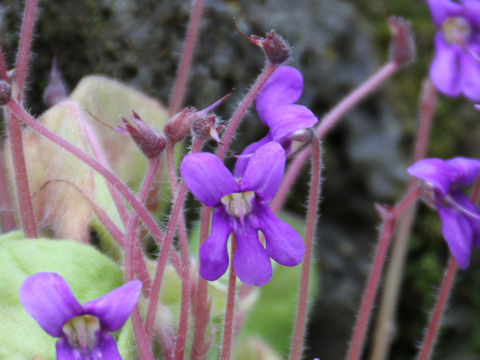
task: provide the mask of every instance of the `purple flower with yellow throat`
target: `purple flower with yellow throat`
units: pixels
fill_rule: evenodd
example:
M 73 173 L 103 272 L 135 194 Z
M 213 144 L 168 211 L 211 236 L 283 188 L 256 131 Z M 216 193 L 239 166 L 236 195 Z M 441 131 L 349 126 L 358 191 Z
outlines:
M 458 262 L 460 268 L 464 269 L 468 267 L 471 253 L 474 247 L 480 247 L 480 210 L 463 192 L 462 188 L 473 183 L 480 173 L 480 160 L 458 157 L 447 161 L 435 158 L 423 159 L 410 166 L 408 171 L 411 175 L 424 181 L 422 188 L 425 201 L 437 209 L 442 222 L 442 232 L 452 254 Z
M 266 284 L 272 278 L 272 268 L 270 258 L 283 265 L 294 266 L 300 263 L 304 257 L 305 248 L 302 238 L 294 228 L 277 217 L 269 207 L 268 203 L 274 197 L 282 180 L 285 164 L 285 152 L 277 142 L 269 142 L 254 152 L 245 168 L 242 178 L 235 178 L 216 155 L 209 153 L 196 153 L 185 156 L 180 167 L 181 175 L 192 193 L 207 206 L 215 208 L 213 216 L 211 235 L 200 247 L 200 274 L 207 280 L 213 281 L 223 275 L 228 268 L 229 258 L 227 247 L 228 238 L 233 232 L 236 243 L 236 250 L 233 256 L 233 265 L 235 272 L 241 281 L 248 284 L 260 286 Z M 259 238 L 259 230 L 266 240 L 264 245 Z
M 473 100 L 480 100 L 480 0 L 463 0 L 456 2 L 449 0 L 427 0 L 434 22 L 438 30 L 435 36 L 435 55 L 430 68 L 430 77 L 437 88 L 447 96 L 456 96 L 463 94 Z
M 62 277 L 55 273 L 41 272 L 30 276 L 25 280 L 20 289 L 20 299 L 25 309 L 49 335 L 58 338 L 56 346 L 58 360 L 97 360 L 101 359 L 116 360 L 121 360 L 114 338 L 109 333 L 119 330 L 124 324 L 133 310 L 139 298 L 142 285 L 138 280 L 129 282 L 99 298 L 81 305 L 74 296 L 68 284 Z

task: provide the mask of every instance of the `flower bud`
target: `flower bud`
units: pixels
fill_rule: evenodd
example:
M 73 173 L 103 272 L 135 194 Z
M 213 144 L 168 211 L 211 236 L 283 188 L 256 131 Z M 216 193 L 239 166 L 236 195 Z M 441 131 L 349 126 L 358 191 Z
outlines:
M 173 142 L 178 142 L 184 139 L 190 133 L 192 124 L 196 116 L 197 112 L 196 108 L 185 108 L 168 121 L 164 128 L 165 135 Z
M 10 100 L 12 95 L 12 90 L 10 85 L 7 81 L 3 80 L 0 80 L 0 106 L 7 104 Z
M 142 151 L 147 158 L 152 159 L 158 156 L 164 149 L 166 145 L 166 138 L 162 135 L 157 133 L 144 122 L 134 110 L 131 116 L 137 127 L 131 125 L 126 118 L 121 118 L 125 127 L 116 127 L 115 129 L 120 132 L 128 132 L 137 145 Z
M 390 48 L 390 59 L 394 61 L 399 65 L 405 65 L 414 59 L 416 51 L 415 46 L 414 36 L 411 29 L 411 25 L 409 21 L 400 17 L 392 17 L 388 18 L 388 22 L 392 36 Z
M 44 91 L 43 96 L 43 102 L 48 106 L 52 106 L 58 103 L 67 98 L 68 94 L 66 85 L 64 81 L 58 65 L 55 58 L 52 63 L 51 71 L 50 71 L 48 79 L 48 84 Z
M 254 35 L 250 35 L 250 41 L 261 47 L 262 47 L 269 62 L 273 64 L 280 65 L 286 62 L 290 57 L 291 49 L 287 42 L 273 30 L 269 31 L 264 38 Z
M 217 116 L 212 114 L 213 115 L 209 115 L 199 116 L 195 118 L 192 125 L 192 129 L 194 136 L 200 139 L 206 140 L 212 137 L 216 142 L 221 143 L 221 141 L 218 133 L 223 130 L 224 126 L 222 125 L 218 125 Z

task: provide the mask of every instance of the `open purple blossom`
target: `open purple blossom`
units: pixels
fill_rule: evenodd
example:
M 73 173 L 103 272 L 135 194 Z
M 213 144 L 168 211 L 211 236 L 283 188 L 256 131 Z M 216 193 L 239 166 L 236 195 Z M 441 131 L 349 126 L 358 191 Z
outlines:
M 447 96 L 457 96 L 462 93 L 473 100 L 480 100 L 480 0 L 463 0 L 456 2 L 449 0 L 426 0 L 430 8 L 433 20 L 438 30 L 435 36 L 435 55 L 430 68 L 430 77 L 437 88 Z
M 192 193 L 207 206 L 215 208 L 210 236 L 200 248 L 200 274 L 207 280 L 215 280 L 224 274 L 228 267 L 229 259 L 227 248 L 227 241 L 232 231 L 236 240 L 236 250 L 233 256 L 233 264 L 235 272 L 242 282 L 259 286 L 266 284 L 272 277 L 271 258 L 283 265 L 294 266 L 300 263 L 304 257 L 305 247 L 302 238 L 294 228 L 277 217 L 268 206 L 268 202 L 274 197 L 282 180 L 285 164 L 285 152 L 277 142 L 269 142 L 258 149 L 249 160 L 241 179 L 235 179 L 218 157 L 210 153 L 189 154 L 183 160 L 180 167 L 181 174 Z M 262 232 L 265 238 L 265 247 L 260 241 L 258 231 Z
M 462 187 L 470 185 L 480 174 L 480 160 L 458 157 L 447 161 L 435 158 L 421 160 L 409 167 L 408 172 L 413 176 L 425 181 L 423 190 L 427 190 L 424 194 L 427 201 L 437 209 L 442 222 L 442 232 L 452 254 L 458 262 L 460 268 L 464 269 L 468 267 L 471 253 L 474 247 L 480 247 L 480 209 L 462 192 Z
M 235 176 L 241 176 L 245 168 L 248 161 L 248 155 L 253 153 L 263 145 L 271 141 L 279 142 L 285 150 L 288 156 L 292 151 L 292 141 L 291 136 L 303 130 L 310 128 L 315 125 L 318 121 L 317 117 L 307 107 L 298 104 L 294 104 L 301 96 L 303 89 L 303 77 L 300 71 L 290 66 L 282 66 L 277 69 L 265 84 L 256 101 L 256 106 L 259 116 L 263 123 L 269 127 L 269 132 L 264 138 L 247 146 L 237 161 L 235 169 Z
M 119 330 L 124 324 L 133 310 L 139 298 L 142 285 L 140 281 L 131 281 L 99 298 L 81 305 L 74 296 L 68 284 L 62 277 L 55 273 L 41 272 L 30 276 L 25 280 L 20 289 L 20 299 L 25 309 L 39 324 L 50 335 L 58 338 L 56 346 L 58 360 L 83 360 L 98 359 L 121 360 L 114 338 L 108 333 Z

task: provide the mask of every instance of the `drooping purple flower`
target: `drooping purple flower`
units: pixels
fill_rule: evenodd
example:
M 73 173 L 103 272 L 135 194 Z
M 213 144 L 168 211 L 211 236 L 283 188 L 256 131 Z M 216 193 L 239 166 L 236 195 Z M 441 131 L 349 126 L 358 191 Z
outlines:
M 267 135 L 259 141 L 251 144 L 245 148 L 238 160 L 234 172 L 236 176 L 241 176 L 249 159 L 248 155 L 253 153 L 263 145 L 271 141 L 279 142 L 284 148 L 288 156 L 291 152 L 292 148 L 292 143 L 291 136 L 296 133 L 314 126 L 318 121 L 317 117 L 307 107 L 298 104 L 294 104 L 301 96 L 303 89 L 303 77 L 300 71 L 290 66 L 283 66 L 278 68 L 265 84 L 256 101 L 256 106 L 259 116 L 263 123 L 269 127 L 269 131 Z
M 430 68 L 430 77 L 437 88 L 447 96 L 456 96 L 463 94 L 473 100 L 480 100 L 480 0 L 463 0 L 456 2 L 449 0 L 426 0 L 430 8 L 433 20 L 438 30 L 435 36 L 435 55 Z
M 207 280 L 216 280 L 225 273 L 229 263 L 229 257 L 227 249 L 227 241 L 232 231 L 236 239 L 236 251 L 233 257 L 234 270 L 242 282 L 259 286 L 266 284 L 272 276 L 271 258 L 283 265 L 294 266 L 300 263 L 304 257 L 305 248 L 302 238 L 294 228 L 277 217 L 268 206 L 268 202 L 274 197 L 282 180 L 285 164 L 285 152 L 277 142 L 269 142 L 258 149 L 249 160 L 241 179 L 235 179 L 218 157 L 210 153 L 189 154 L 183 160 L 180 167 L 181 174 L 192 193 L 207 206 L 215 207 L 210 237 L 202 245 L 200 251 L 200 274 Z M 265 238 L 265 246 L 260 241 L 258 231 L 262 232 Z
M 20 299 L 25 309 L 49 335 L 58 338 L 56 346 L 58 360 L 87 360 L 98 359 L 121 360 L 114 338 L 108 333 L 119 330 L 124 324 L 133 310 L 139 298 L 142 285 L 138 280 L 129 282 L 99 298 L 81 305 L 74 296 L 67 282 L 56 273 L 42 272 L 30 276 L 25 280 L 20 289 Z
M 476 247 L 480 247 L 480 209 L 462 192 L 462 187 L 470 185 L 480 174 L 480 160 L 458 157 L 447 161 L 435 158 L 423 159 L 409 167 L 408 172 L 413 176 L 425 181 L 423 190 L 427 190 L 424 194 L 428 202 L 437 209 L 442 222 L 442 232 L 452 254 L 458 262 L 460 268 L 465 269 L 469 264 L 471 251 Z

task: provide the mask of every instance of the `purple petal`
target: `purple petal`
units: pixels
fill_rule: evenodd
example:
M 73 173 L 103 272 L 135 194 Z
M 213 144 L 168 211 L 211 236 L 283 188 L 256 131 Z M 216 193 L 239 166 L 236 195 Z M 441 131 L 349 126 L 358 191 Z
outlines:
M 465 186 L 469 185 L 477 178 L 480 173 L 480 162 L 479 160 L 461 157 L 457 157 L 445 162 L 451 167 L 455 170 L 456 175 L 454 181 L 455 183 L 459 183 Z
M 463 13 L 462 5 L 456 3 L 449 0 L 425 0 L 429 6 L 432 17 L 436 26 L 440 28 L 443 24 L 446 19 L 452 16 L 459 15 Z
M 461 74 L 459 66 L 459 53 L 463 51 L 457 44 L 446 44 L 444 40 L 441 32 L 437 32 L 435 39 L 435 55 L 430 68 L 430 76 L 437 89 L 446 95 L 451 96 L 456 96 L 460 95 L 461 85 Z
M 282 180 L 285 166 L 285 153 L 281 145 L 276 142 L 270 142 L 257 150 L 249 161 L 240 185 L 242 191 L 255 191 L 260 198 L 266 201 L 271 200 L 275 195 Z
M 95 300 L 85 303 L 84 308 L 86 313 L 93 315 L 99 318 L 102 329 L 110 332 L 119 330 L 127 320 L 138 301 L 143 282 L 136 280 L 135 281 L 131 281 L 112 291 Z
M 25 309 L 39 324 L 47 333 L 57 338 L 62 335 L 62 326 L 69 320 L 79 315 L 83 314 L 83 308 L 78 302 L 72 293 L 68 283 L 56 273 L 42 272 L 30 276 L 25 280 L 20 289 L 20 299 Z
M 297 101 L 301 96 L 303 88 L 303 77 L 300 71 L 290 66 L 282 66 L 276 70 L 272 76 L 269 79 L 258 96 L 256 102 L 257 111 L 261 119 L 266 125 L 270 126 L 265 117 L 266 113 L 271 109 L 284 105 L 291 104 Z
M 260 140 L 256 142 L 252 143 L 246 147 L 238 158 L 235 165 L 234 172 L 234 176 L 238 178 L 242 178 L 245 171 L 247 165 L 251 157 L 245 155 L 250 155 L 254 153 L 258 149 L 265 144 L 272 141 L 271 134 L 269 133 Z
M 257 203 L 258 205 L 255 210 L 256 215 L 260 224 L 260 229 L 266 237 L 266 250 L 268 255 L 280 264 L 287 266 L 294 266 L 299 264 L 303 259 L 305 251 L 304 241 L 300 235 L 292 226 L 278 218 L 270 209 L 266 204 Z
M 200 273 L 203 278 L 210 281 L 216 280 L 225 273 L 228 267 L 229 259 L 227 248 L 227 241 L 232 229 L 229 222 L 230 217 L 222 207 L 220 207 L 215 210 L 212 221 L 212 230 L 209 238 L 202 245 L 199 252 L 200 264 Z
M 464 16 L 468 18 L 473 25 L 478 29 L 480 29 L 480 2 L 477 0 L 463 0 L 464 12 Z
M 180 171 L 183 178 L 187 184 L 191 192 L 201 201 L 206 205 L 210 207 L 215 207 L 223 196 L 230 194 L 234 192 L 238 192 L 239 186 L 228 169 L 225 166 L 218 157 L 210 153 L 196 153 L 185 156 L 180 166 Z
M 450 194 L 451 198 L 459 205 L 458 211 L 463 213 L 469 222 L 471 228 L 473 233 L 473 241 L 475 247 L 480 247 L 480 210 L 461 190 L 451 191 Z
M 462 69 L 461 82 L 461 90 L 466 96 L 472 100 L 476 101 L 480 100 L 480 65 L 479 60 L 474 58 L 470 53 L 464 52 L 460 57 L 460 65 Z
M 293 134 L 294 132 L 312 127 L 318 122 L 318 120 L 311 110 L 304 106 L 293 104 L 294 105 L 281 106 L 270 110 L 267 114 L 268 121 L 272 135 L 273 140 L 280 142 L 287 137 Z
M 441 205 L 441 200 L 437 202 L 437 207 L 442 223 L 442 232 L 444 237 L 448 244 L 450 251 L 457 261 L 461 269 L 465 269 L 469 266 L 470 256 L 473 247 L 472 230 L 469 222 L 466 217 L 450 207 Z
M 262 286 L 269 282 L 272 276 L 272 268 L 269 256 L 267 254 L 265 249 L 260 242 L 258 236 L 258 231 L 247 222 L 242 226 L 241 224 L 237 224 L 238 227 L 234 229 L 237 244 L 236 251 L 233 257 L 233 263 L 235 272 L 241 281 L 244 283 L 257 286 Z
M 57 360 L 83 360 L 84 358 L 78 349 L 71 347 L 68 343 L 64 338 L 62 338 L 58 340 L 56 344 Z
M 413 176 L 426 181 L 429 183 L 445 197 L 447 194 L 454 180 L 456 175 L 455 171 L 452 172 L 452 168 L 445 160 L 434 158 L 430 158 L 428 159 L 423 159 L 410 166 L 408 169 L 408 173 Z
M 96 347 L 91 352 L 90 356 L 92 360 L 123 360 L 119 352 L 114 339 L 110 334 L 103 333 Z

